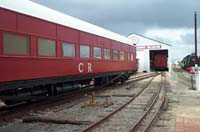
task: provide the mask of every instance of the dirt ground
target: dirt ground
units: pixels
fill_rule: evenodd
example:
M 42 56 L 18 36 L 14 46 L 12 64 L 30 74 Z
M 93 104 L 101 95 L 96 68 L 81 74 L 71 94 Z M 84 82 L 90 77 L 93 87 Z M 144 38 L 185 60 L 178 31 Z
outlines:
M 190 76 L 189 74 L 185 79 L 185 73 L 179 72 L 173 72 L 167 74 L 167 82 L 166 89 L 167 87 L 168 106 L 162 111 L 160 116 L 155 124 L 151 130 L 151 132 L 200 132 L 200 92 L 196 90 L 191 90 L 191 83 L 189 78 Z M 0 128 L 0 132 L 9 131 L 11 132 L 16 131 L 23 131 L 25 132 L 30 131 L 34 132 L 39 131 L 62 131 L 79 130 L 74 125 L 71 130 L 70 128 L 69 130 L 68 125 L 56 125 L 54 124 L 50 125 L 46 125 L 41 123 L 29 124 L 24 124 L 20 121 L 22 120 L 17 120 L 12 123 L 10 123 L 6 125 L 2 125 Z M 64 115 L 70 115 L 66 113 L 71 111 L 68 110 L 66 111 L 62 111 L 66 114 Z M 93 110 L 94 114 L 98 113 L 97 110 Z M 84 115 L 88 116 L 86 114 L 82 114 L 78 112 L 76 112 L 84 116 Z M 102 110 L 100 109 L 98 108 L 98 110 Z M 137 83 L 136 86 L 138 86 Z M 79 117 L 81 116 L 76 116 Z
M 195 90 L 191 90 L 191 83 L 186 80 L 188 79 L 184 79 L 184 75 L 180 72 L 171 72 L 173 73 L 168 73 L 168 83 L 167 88 L 168 106 L 161 114 L 156 124 L 151 131 L 152 132 L 200 132 L 200 91 Z

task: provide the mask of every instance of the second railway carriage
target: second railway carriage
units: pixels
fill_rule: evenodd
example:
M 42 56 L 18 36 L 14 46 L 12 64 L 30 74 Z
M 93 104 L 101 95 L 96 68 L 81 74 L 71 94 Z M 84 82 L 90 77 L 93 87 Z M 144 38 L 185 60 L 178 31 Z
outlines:
M 167 56 L 168 55 L 164 54 L 159 53 L 161 54 L 156 54 L 154 57 L 153 61 L 153 65 L 155 70 L 162 70 L 160 71 L 165 70 L 168 68 L 167 61 Z
M 132 44 L 130 39 L 102 28 L 77 19 L 27 0 L 14 1 L 12 0 L 1 0 L 0 3 L 0 79 L 0 98 L 5 101 L 21 99 L 28 96 L 34 97 L 40 95 L 54 95 L 66 91 L 70 88 L 74 88 L 78 87 L 82 84 L 89 84 L 92 79 L 96 85 L 103 84 L 118 76 L 117 81 L 123 81 L 136 71 L 136 48 Z

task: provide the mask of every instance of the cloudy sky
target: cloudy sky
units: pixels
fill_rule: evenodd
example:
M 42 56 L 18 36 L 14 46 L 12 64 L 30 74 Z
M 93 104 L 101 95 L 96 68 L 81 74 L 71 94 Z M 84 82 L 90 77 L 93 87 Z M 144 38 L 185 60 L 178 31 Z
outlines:
M 198 13 L 198 39 L 198 44 L 199 46 L 198 51 L 198 55 L 200 55 L 200 1 L 198 0 L 31 0 L 35 2 L 64 13 L 107 29 L 112 31 L 126 36 L 131 33 L 135 33 L 149 37 L 172 45 L 172 55 L 173 59 L 179 59 L 183 58 L 187 54 L 194 52 L 194 10 Z

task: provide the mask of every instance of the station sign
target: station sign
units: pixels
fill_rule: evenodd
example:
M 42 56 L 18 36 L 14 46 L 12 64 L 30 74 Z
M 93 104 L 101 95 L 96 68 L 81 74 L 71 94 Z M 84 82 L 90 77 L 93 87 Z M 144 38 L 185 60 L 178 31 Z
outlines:
M 138 51 L 142 51 L 146 49 L 161 49 L 161 45 L 148 45 L 144 46 L 136 46 L 137 50 Z
M 136 46 L 137 51 L 142 51 L 148 48 L 145 47 L 147 46 Z

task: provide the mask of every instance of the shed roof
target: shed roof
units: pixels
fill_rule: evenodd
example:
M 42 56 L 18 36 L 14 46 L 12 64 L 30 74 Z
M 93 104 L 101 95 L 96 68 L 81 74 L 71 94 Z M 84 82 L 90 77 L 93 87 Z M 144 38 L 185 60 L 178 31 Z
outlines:
M 128 37 L 132 35 L 136 35 L 150 40 L 163 44 L 168 46 L 172 46 L 172 45 L 167 43 L 156 40 L 142 35 L 134 33 L 132 33 L 128 35 Z

